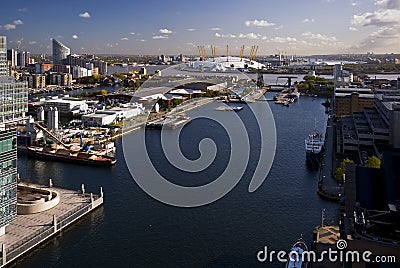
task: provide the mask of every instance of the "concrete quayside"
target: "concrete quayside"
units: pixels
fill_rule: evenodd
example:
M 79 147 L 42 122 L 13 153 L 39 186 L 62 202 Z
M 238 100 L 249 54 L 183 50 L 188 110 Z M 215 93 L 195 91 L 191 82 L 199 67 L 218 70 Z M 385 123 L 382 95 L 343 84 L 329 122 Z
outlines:
M 26 196 L 19 198 L 17 218 L 6 227 L 6 233 L 0 237 L 1 252 L 0 257 L 0 267 L 7 265 L 44 242 L 103 204 L 103 192 L 101 187 L 99 196 L 91 193 L 86 193 L 84 185 L 80 191 L 76 191 L 53 187 L 50 179 L 49 186 L 45 186 L 33 184 L 21 183 L 18 185 L 20 193 L 25 192 Z

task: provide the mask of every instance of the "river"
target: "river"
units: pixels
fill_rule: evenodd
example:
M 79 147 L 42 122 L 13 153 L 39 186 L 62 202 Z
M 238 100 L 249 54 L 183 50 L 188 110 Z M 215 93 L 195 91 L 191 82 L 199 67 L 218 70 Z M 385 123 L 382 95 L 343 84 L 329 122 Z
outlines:
M 121 140 L 117 140 L 117 164 L 113 167 L 96 168 L 63 163 L 38 161 L 19 155 L 18 162 L 19 173 L 24 180 L 46 184 L 51 177 L 56 186 L 79 190 L 83 182 L 87 190 L 98 194 L 100 185 L 104 188 L 105 196 L 104 206 L 20 259 L 14 266 L 23 267 L 263 267 L 267 266 L 284 267 L 282 263 L 257 263 L 256 253 L 266 246 L 271 250 L 289 250 L 294 241 L 302 234 L 307 243 L 312 242 L 312 229 L 321 222 L 321 210 L 326 209 L 326 222 L 330 223 L 338 217 L 337 204 L 322 200 L 317 194 L 318 172 L 307 169 L 305 161 L 304 139 L 314 127 L 314 117 L 317 121 L 317 128 L 322 130 L 326 123 L 327 117 L 321 104 L 325 100 L 302 96 L 298 101 L 287 107 L 270 103 L 276 126 L 277 140 L 275 159 L 267 178 L 258 190 L 253 193 L 248 193 L 248 188 L 252 169 L 256 163 L 256 151 L 250 153 L 249 166 L 238 185 L 222 199 L 204 206 L 193 208 L 183 208 L 170 206 L 155 200 L 142 191 L 131 177 L 124 160 Z M 224 131 L 208 120 L 196 119 L 185 127 L 182 133 L 182 150 L 189 158 L 198 156 L 197 147 L 187 145 L 204 137 L 212 138 L 217 146 L 224 145 L 227 141 Z M 161 172 L 167 172 L 177 183 L 190 184 L 187 176 L 170 168 L 162 155 L 159 143 L 159 131 L 151 130 L 146 134 Z M 228 160 L 229 154 L 219 154 L 215 165 L 210 166 L 209 174 L 219 173 L 223 170 Z M 237 114 L 246 122 L 246 128 L 256 130 L 257 126 L 251 116 L 250 108 L 244 104 L 244 109 Z M 251 146 L 256 148 L 259 141 L 257 131 L 249 131 Z M 213 110 L 217 103 L 212 103 L 198 108 L 198 112 L 205 110 Z M 267 102 L 258 102 L 251 105 L 267 105 Z

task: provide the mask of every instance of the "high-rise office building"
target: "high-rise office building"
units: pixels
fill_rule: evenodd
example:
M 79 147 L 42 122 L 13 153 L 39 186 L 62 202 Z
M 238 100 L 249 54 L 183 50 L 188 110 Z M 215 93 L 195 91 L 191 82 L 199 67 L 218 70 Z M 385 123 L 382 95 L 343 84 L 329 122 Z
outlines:
M 17 51 L 13 49 L 7 49 L 7 60 L 10 61 L 10 66 L 12 67 L 16 67 L 17 65 Z
M 7 44 L 6 37 L 4 36 L 0 36 L 0 76 L 3 75 L 8 75 L 9 71 L 8 73 L 7 53 Z
M 53 39 L 52 42 L 52 47 L 53 63 L 56 64 L 63 64 L 63 60 L 67 58 L 68 55 L 70 55 L 70 49 L 66 46 L 60 42 L 55 39 Z
M 15 142 L 16 138 L 16 131 L 15 126 L 18 121 L 24 118 L 27 111 L 28 92 L 26 83 L 16 82 L 14 78 L 7 75 L 7 61 L 6 38 L 0 35 L 0 97 L 2 101 L 0 103 L 0 235 L 4 234 L 6 230 L 6 226 L 16 217 L 17 213 L 17 150 Z
M 26 53 L 23 51 L 22 51 L 18 53 L 17 56 L 17 66 L 21 67 L 25 67 L 26 65 Z

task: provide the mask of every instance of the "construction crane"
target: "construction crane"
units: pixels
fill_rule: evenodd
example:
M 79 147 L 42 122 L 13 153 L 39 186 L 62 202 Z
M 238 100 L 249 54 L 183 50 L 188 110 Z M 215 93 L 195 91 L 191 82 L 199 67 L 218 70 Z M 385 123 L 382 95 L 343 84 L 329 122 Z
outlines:
M 228 62 L 229 51 L 229 47 L 227 44 L 226 49 L 226 61 Z
M 240 52 L 240 62 L 242 62 L 242 60 L 244 52 L 244 45 L 242 45 Z

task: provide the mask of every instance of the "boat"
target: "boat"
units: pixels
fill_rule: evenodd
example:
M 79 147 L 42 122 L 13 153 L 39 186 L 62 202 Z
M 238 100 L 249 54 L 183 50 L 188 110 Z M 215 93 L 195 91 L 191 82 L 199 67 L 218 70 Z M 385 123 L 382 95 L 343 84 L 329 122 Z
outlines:
M 308 260 L 304 258 L 303 252 L 307 252 L 308 248 L 302 237 L 296 241 L 290 250 L 288 260 L 286 264 L 286 268 L 307 268 L 308 266 Z
M 306 139 L 305 138 L 306 159 L 307 163 L 314 167 L 318 166 L 321 158 L 324 145 L 324 136 L 320 133 L 318 133 L 315 128 L 314 131 L 310 133 Z
M 110 166 L 116 164 L 116 160 L 113 156 L 99 155 L 87 152 L 72 152 L 71 150 L 63 149 L 49 149 L 41 147 L 32 146 L 28 146 L 26 149 L 28 155 L 36 157 L 41 159 L 59 161 L 96 166 Z
M 243 110 L 242 109 L 244 108 L 241 106 L 236 106 L 231 109 L 236 112 Z

